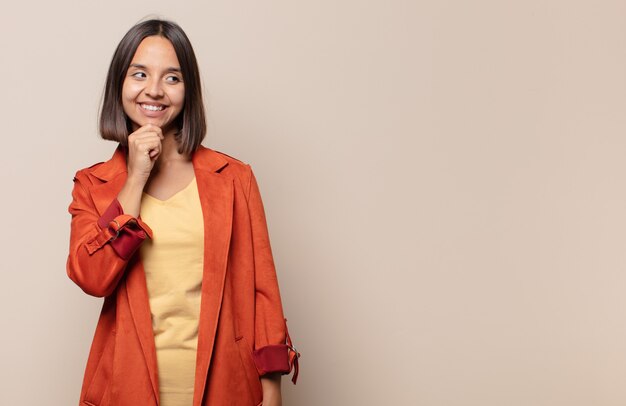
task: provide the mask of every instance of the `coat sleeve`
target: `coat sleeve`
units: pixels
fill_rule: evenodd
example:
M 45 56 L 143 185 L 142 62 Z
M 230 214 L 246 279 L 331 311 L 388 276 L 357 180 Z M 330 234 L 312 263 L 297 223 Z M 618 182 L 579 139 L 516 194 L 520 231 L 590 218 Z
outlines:
M 284 317 L 278 283 L 272 254 L 264 209 L 259 189 L 254 174 L 250 168 L 249 196 L 248 203 L 251 225 L 254 256 L 255 278 L 255 334 L 253 358 L 260 376 L 271 373 L 289 374 L 293 369 L 294 373 L 292 380 L 295 385 L 298 373 L 298 359 L 300 355 L 293 346 L 287 330 L 287 321 Z
M 140 219 L 124 213 L 122 208 L 117 198 L 113 198 L 106 211 L 100 216 L 87 190 L 88 178 L 79 170 L 75 175 L 71 201 L 68 210 L 71 215 L 71 223 L 69 253 L 66 264 L 66 270 L 69 278 L 77 284 L 85 293 L 98 297 L 108 296 L 112 294 L 123 274 L 127 264 L 136 250 L 146 238 L 152 238 L 152 230 Z

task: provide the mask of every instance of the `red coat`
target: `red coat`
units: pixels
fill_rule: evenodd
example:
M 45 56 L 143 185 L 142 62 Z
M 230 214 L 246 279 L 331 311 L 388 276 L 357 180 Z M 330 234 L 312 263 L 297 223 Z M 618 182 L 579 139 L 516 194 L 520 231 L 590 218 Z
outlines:
M 262 402 L 261 376 L 270 372 L 288 373 L 294 370 L 293 382 L 297 377 L 297 353 L 291 345 L 283 312 L 262 202 L 256 180 L 250 166 L 219 152 L 200 146 L 192 159 L 204 219 L 205 247 L 195 381 L 194 406 L 257 405 Z M 78 171 L 74 178 L 73 198 L 68 210 L 72 216 L 69 255 L 67 261 L 67 275 L 88 294 L 105 298 L 87 363 L 80 398 L 80 405 L 146 406 L 159 404 L 159 396 L 156 355 L 144 269 L 137 253 L 142 241 L 153 236 L 150 227 L 142 220 L 123 213 L 117 197 L 127 177 L 126 150 L 119 144 L 110 160 Z

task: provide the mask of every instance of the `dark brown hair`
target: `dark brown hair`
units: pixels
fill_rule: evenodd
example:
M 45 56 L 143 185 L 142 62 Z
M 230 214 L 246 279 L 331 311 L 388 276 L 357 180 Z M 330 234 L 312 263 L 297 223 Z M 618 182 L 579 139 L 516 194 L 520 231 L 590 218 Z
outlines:
M 181 27 L 172 21 L 151 19 L 137 24 L 128 31 L 117 46 L 111 61 L 106 81 L 103 101 L 100 112 L 99 129 L 102 138 L 119 142 L 126 147 L 128 135 L 132 132 L 132 127 L 129 119 L 124 111 L 122 103 L 122 86 L 130 64 L 139 45 L 144 38 L 157 35 L 163 37 L 171 42 L 180 64 L 181 72 L 185 85 L 184 108 L 174 121 L 179 130 L 176 134 L 176 138 L 178 145 L 178 152 L 191 155 L 200 145 L 206 134 L 206 123 L 198 64 L 191 43 Z

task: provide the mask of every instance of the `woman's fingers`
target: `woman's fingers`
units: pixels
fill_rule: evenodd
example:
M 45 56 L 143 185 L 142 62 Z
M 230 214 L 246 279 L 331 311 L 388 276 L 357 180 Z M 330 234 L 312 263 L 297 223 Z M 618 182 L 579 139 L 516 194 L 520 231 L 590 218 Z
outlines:
M 147 124 L 136 130 L 136 131 L 129 135 L 129 141 L 131 138 L 135 139 L 139 139 L 151 136 L 156 135 L 162 140 L 164 137 L 161 128 L 153 124 Z
M 141 127 L 128 136 L 128 147 L 129 151 L 128 162 L 128 172 L 129 176 L 137 177 L 143 181 L 147 181 L 155 162 L 161 152 L 161 140 L 164 138 L 160 127 L 152 124 L 148 124 Z

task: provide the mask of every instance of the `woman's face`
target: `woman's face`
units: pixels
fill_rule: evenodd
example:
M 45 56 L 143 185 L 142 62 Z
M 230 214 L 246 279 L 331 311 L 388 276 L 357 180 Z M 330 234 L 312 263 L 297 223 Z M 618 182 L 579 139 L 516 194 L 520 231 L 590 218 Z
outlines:
M 124 110 L 132 123 L 133 131 L 146 124 L 153 124 L 159 126 L 165 134 L 173 128 L 175 119 L 183 109 L 185 90 L 179 62 L 174 49 L 170 41 L 160 36 L 148 36 L 140 43 L 132 59 L 122 86 L 122 102 Z

